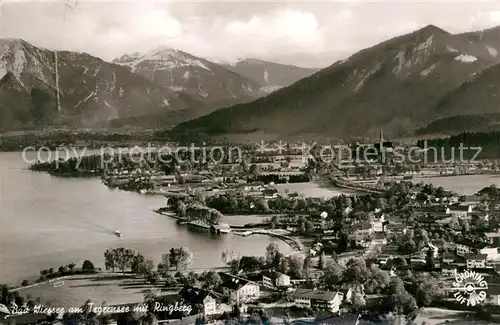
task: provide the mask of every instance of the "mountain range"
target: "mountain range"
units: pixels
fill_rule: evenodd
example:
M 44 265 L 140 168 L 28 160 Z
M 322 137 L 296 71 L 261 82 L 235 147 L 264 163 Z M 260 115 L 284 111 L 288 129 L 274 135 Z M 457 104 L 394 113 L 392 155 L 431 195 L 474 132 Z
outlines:
M 198 57 L 184 51 L 162 47 L 145 53 L 126 54 L 110 63 L 88 54 L 62 51 L 57 52 L 37 47 L 18 39 L 0 39 L 0 131 L 52 127 L 87 128 L 123 128 L 172 129 L 170 135 L 200 134 L 212 137 L 247 139 L 315 139 L 377 136 L 381 128 L 388 137 L 407 137 L 468 131 L 498 129 L 500 124 L 500 27 L 460 34 L 452 34 L 431 24 L 414 32 L 391 39 L 356 53 L 323 69 L 314 70 L 253 59 L 245 59 L 229 63 L 221 63 Z
M 58 52 L 36 47 L 20 39 L 0 39 L 0 131 L 52 127 L 89 128 L 121 128 L 125 127 L 162 128 L 209 113 L 218 108 L 251 101 L 270 92 L 262 88 L 271 84 L 266 81 L 259 82 L 241 75 L 221 65 L 176 49 L 159 48 L 143 54 L 124 55 L 110 63 L 88 54 L 63 51 Z M 281 66 L 279 87 L 270 87 L 270 89 L 287 86 L 315 71 L 304 69 L 301 76 L 295 70 L 288 75 L 288 66 Z M 259 61 L 259 67 L 263 64 L 275 65 L 269 62 Z
M 500 89 L 499 85 L 500 69 L 500 27 L 457 35 L 451 34 L 433 25 L 429 25 L 412 33 L 394 38 L 358 52 L 345 60 L 337 62 L 295 83 L 249 103 L 244 103 L 221 109 L 202 117 L 182 123 L 174 128 L 173 134 L 200 133 L 215 136 L 253 138 L 335 138 L 376 136 L 382 127 L 385 134 L 394 137 L 405 137 L 419 134 L 464 131 L 464 125 L 484 127 L 498 124 L 495 113 L 500 113 Z M 489 120 L 489 124 L 477 125 L 478 120 Z M 463 123 L 462 115 L 474 123 Z M 454 128 L 452 121 L 462 120 Z

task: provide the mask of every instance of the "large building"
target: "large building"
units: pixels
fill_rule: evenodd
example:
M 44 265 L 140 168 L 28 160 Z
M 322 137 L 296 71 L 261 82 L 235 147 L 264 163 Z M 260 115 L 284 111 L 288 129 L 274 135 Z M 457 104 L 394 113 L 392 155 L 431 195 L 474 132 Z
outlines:
M 231 302 L 236 303 L 245 303 L 253 301 L 258 300 L 260 296 L 260 289 L 259 284 L 251 281 L 230 275 L 226 273 L 219 273 L 223 281 L 221 286 L 224 294 L 230 298 Z
M 316 308 L 320 310 L 328 311 L 334 313 L 338 312 L 343 299 L 343 295 L 341 292 L 323 291 L 319 290 L 303 289 L 297 289 L 292 295 L 294 302 L 297 307 L 304 308 Z

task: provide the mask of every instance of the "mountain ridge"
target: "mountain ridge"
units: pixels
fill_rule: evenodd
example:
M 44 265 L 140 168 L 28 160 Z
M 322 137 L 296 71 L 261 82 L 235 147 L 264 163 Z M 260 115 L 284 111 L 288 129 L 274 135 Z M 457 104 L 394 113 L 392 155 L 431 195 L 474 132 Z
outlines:
M 376 134 L 381 127 L 394 136 L 405 136 L 433 120 L 444 117 L 433 111 L 446 94 L 457 88 L 466 81 L 474 80 L 474 75 L 500 62 L 481 42 L 474 42 L 462 35 L 454 35 L 431 24 L 416 31 L 402 35 L 357 52 L 345 60 L 339 61 L 289 86 L 252 102 L 221 109 L 195 120 L 182 123 L 175 128 L 173 134 L 189 132 L 202 132 L 213 136 L 250 133 L 271 134 L 278 138 L 297 137 L 308 134 L 315 136 L 338 137 L 349 135 L 364 136 Z
M 204 58 L 198 57 L 182 50 L 165 47 L 159 47 L 143 54 L 139 53 L 127 54 L 113 61 L 113 63 L 125 66 L 141 76 L 173 91 L 181 91 L 190 95 L 196 100 L 206 104 L 210 104 L 231 99 L 236 102 L 245 102 L 257 98 L 259 94 L 259 84 Z
M 139 115 L 147 113 L 184 109 L 188 107 L 173 91 L 166 91 L 155 84 L 135 74 L 122 67 L 84 53 L 64 51 L 54 51 L 36 47 L 23 40 L 17 39 L 0 39 L 0 69 L 3 75 L 0 81 L 0 130 L 11 130 L 17 128 L 53 126 L 90 127 L 95 123 L 113 118 Z M 56 55 L 58 62 L 59 83 L 56 85 Z M 58 106 L 58 95 L 62 106 Z
M 229 63 L 224 64 L 224 67 L 249 79 L 261 84 L 261 94 L 267 94 L 290 85 L 305 77 L 307 77 L 318 71 L 318 69 L 303 68 L 293 65 L 289 65 L 252 58 L 248 58 Z

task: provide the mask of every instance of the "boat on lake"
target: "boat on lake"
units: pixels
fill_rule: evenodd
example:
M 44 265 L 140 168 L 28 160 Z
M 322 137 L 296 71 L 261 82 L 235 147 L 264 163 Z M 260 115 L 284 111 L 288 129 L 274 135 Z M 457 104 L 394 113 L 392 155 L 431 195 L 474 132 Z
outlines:
M 121 234 L 120 230 L 115 230 L 114 234 L 118 237 L 122 237 L 122 232 Z

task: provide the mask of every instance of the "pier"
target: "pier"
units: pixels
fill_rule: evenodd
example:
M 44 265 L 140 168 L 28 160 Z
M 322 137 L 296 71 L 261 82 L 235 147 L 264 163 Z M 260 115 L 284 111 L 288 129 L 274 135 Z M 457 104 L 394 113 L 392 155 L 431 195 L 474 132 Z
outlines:
M 345 179 L 336 179 L 332 177 L 330 180 L 332 184 L 333 185 L 337 187 L 351 190 L 356 191 L 369 193 L 374 194 L 380 194 L 385 192 L 387 190 L 384 188 L 379 188 L 363 186 L 362 184 L 352 182 L 348 181 Z
M 241 232 L 233 232 L 234 234 L 246 237 L 247 236 L 254 234 L 268 235 L 274 237 L 279 238 L 290 246 L 296 251 L 300 251 L 304 248 L 300 240 L 292 238 L 288 236 L 271 231 L 270 231 L 263 229 L 257 229 L 255 230 L 249 230 Z
M 300 240 L 292 238 L 286 235 L 274 231 L 263 229 L 249 229 L 245 231 L 241 231 L 246 227 L 238 226 L 234 226 L 228 225 L 224 228 L 230 229 L 230 232 L 236 235 L 243 236 L 248 236 L 254 234 L 269 235 L 280 239 L 286 243 L 290 246 L 296 251 L 300 251 L 304 248 Z M 211 226 L 201 222 L 193 221 L 189 221 L 184 218 L 180 217 L 176 214 L 171 212 L 163 211 L 160 209 L 156 209 L 158 210 L 153 210 L 154 212 L 177 219 L 181 224 L 185 224 L 189 227 L 191 227 L 195 229 L 206 230 L 217 233 L 222 233 Z

